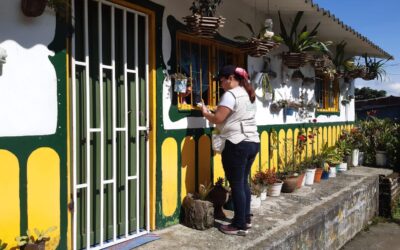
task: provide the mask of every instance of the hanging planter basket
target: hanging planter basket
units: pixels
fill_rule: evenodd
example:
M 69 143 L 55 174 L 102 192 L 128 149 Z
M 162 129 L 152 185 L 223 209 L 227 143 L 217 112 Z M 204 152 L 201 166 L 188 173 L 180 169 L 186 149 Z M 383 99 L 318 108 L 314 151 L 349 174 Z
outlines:
M 367 73 L 365 68 L 359 68 L 357 69 L 356 69 L 349 71 L 346 73 L 346 77 L 352 78 L 353 79 L 358 78 L 362 78 L 366 76 L 366 72 Z
M 366 81 L 371 80 L 372 80 L 376 78 L 377 76 L 377 72 L 373 71 L 372 72 L 368 72 L 361 78 L 364 80 L 368 80 Z
M 304 53 L 298 53 L 288 52 L 284 52 L 282 55 L 283 64 L 285 64 L 288 68 L 292 69 L 296 69 L 301 67 L 302 66 L 306 63 L 306 57 Z
M 21 0 L 21 9 L 24 15 L 28 17 L 37 17 L 43 14 L 44 11 L 47 3 L 47 0 Z
M 325 56 L 315 58 L 313 65 L 315 69 L 315 71 L 323 71 L 327 68 L 333 68 L 335 67 L 332 61 L 329 57 L 324 55 Z
M 197 36 L 206 38 L 210 38 L 214 37 L 220 27 L 223 27 L 226 19 L 220 16 L 221 17 L 210 17 L 202 16 L 198 14 L 193 14 L 195 15 L 187 16 L 183 18 L 186 23 L 189 32 Z
M 244 43 L 239 46 L 242 51 L 247 54 L 253 57 L 259 57 L 267 55 L 271 50 L 279 46 L 279 43 L 277 43 L 271 40 L 264 40 L 256 38 L 251 38 L 250 40 Z

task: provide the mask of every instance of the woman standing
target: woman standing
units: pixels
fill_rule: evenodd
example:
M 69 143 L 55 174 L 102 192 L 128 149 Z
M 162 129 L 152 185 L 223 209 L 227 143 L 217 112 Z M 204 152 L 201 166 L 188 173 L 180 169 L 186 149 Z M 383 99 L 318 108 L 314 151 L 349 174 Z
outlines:
M 248 74 L 244 69 L 231 65 L 227 65 L 220 70 L 217 78 L 225 92 L 221 98 L 215 113 L 211 113 L 204 104 L 202 107 L 202 113 L 206 119 L 215 124 L 220 132 L 221 137 L 226 139 L 224 148 L 221 154 L 223 167 L 227 178 L 230 184 L 234 206 L 234 217 L 231 224 L 221 226 L 220 230 L 226 234 L 241 235 L 246 235 L 251 225 L 250 205 L 251 195 L 248 180 L 251 167 L 259 150 L 259 142 L 260 142 L 255 119 L 256 110 L 254 90 L 248 81 Z

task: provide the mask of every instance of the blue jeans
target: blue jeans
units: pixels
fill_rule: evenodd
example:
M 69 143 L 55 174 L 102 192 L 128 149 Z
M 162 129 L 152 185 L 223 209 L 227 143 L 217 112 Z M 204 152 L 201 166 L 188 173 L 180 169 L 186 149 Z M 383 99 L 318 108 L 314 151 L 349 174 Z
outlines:
M 234 217 L 232 223 L 232 225 L 240 229 L 246 229 L 246 222 L 250 222 L 250 206 L 251 194 L 248 181 L 251 168 L 254 161 L 255 157 L 259 151 L 260 145 L 259 143 L 243 141 L 237 144 L 234 144 L 227 139 L 222 155 L 222 162 L 226 177 L 230 184 L 234 209 Z

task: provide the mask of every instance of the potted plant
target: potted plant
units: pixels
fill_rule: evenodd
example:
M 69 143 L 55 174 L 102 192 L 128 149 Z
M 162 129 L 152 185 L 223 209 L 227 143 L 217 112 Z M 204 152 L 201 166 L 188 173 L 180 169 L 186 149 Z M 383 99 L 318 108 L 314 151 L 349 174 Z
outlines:
M 222 0 L 194 0 L 190 9 L 192 11 L 192 15 L 183 18 L 186 23 L 188 28 L 190 32 L 198 36 L 208 38 L 212 38 L 217 32 L 219 28 L 223 26 L 225 22 L 225 18 L 221 17 L 215 17 L 216 12 L 216 8 L 222 3 Z
M 256 184 L 251 182 L 250 188 L 251 194 L 251 203 L 250 207 L 253 209 L 260 208 L 261 206 L 261 196 L 262 188 L 261 184 Z
M 266 200 L 267 192 L 267 180 L 266 173 L 262 171 L 257 171 L 253 177 L 252 178 L 252 184 L 257 185 L 259 185 L 260 189 L 260 197 L 261 201 Z
M 244 52 L 253 57 L 259 57 L 264 56 L 280 44 L 273 40 L 274 33 L 272 30 L 272 19 L 266 19 L 263 27 L 256 34 L 251 24 L 246 22 L 239 18 L 239 21 L 245 25 L 251 33 L 251 37 L 239 36 L 234 37 L 234 39 L 241 41 L 240 47 Z
M 331 43 L 329 42 L 324 43 L 316 40 L 317 30 L 320 24 L 319 22 L 311 31 L 307 31 L 307 26 L 303 27 L 299 33 L 298 27 L 304 12 L 299 10 L 296 15 L 289 32 L 288 33 L 283 21 L 280 12 L 278 12 L 280 24 L 281 32 L 279 35 L 275 35 L 273 38 L 276 42 L 283 43 L 288 47 L 289 51 L 282 54 L 283 63 L 288 67 L 292 69 L 298 68 L 302 66 L 306 63 L 306 56 L 305 52 L 309 52 L 312 51 L 317 52 L 328 53 L 329 49 L 328 50 L 327 45 Z
M 200 184 L 198 193 L 193 194 L 189 192 L 182 201 L 182 205 L 181 222 L 186 226 L 200 230 L 204 230 L 210 228 L 214 226 L 214 208 L 213 203 L 207 200 L 208 195 L 212 188 L 211 182 L 209 185 Z
M 382 81 L 384 76 L 386 75 L 386 72 L 384 68 L 385 63 L 390 59 L 383 59 L 377 60 L 376 58 L 372 58 L 370 57 L 366 54 L 363 55 L 366 69 L 366 73 L 364 77 L 362 77 L 362 79 L 367 80 L 372 80 L 376 78 L 381 80 Z
M 58 228 L 54 226 L 42 231 L 41 231 L 36 228 L 35 227 L 34 231 L 36 235 L 31 234 L 29 230 L 27 230 L 26 235 L 21 236 L 17 237 L 16 238 L 17 243 L 20 248 L 20 249 L 27 250 L 45 250 L 45 242 L 50 240 L 49 232 L 50 233 L 54 231 Z
M 283 183 L 282 180 L 279 179 L 276 172 L 276 170 L 273 166 L 273 168 L 270 168 L 265 171 L 265 177 L 268 188 L 267 194 L 269 195 L 267 196 L 275 197 L 280 196 L 281 191 Z
M 349 134 L 347 130 L 343 130 L 342 133 L 339 138 L 335 145 L 337 149 L 337 153 L 341 156 L 342 161 L 339 166 L 338 171 L 340 172 L 347 171 L 348 167 L 349 167 L 348 160 L 349 157 L 351 153 L 351 146 L 349 142 Z
M 260 72 L 254 72 L 251 81 L 256 87 L 257 91 L 260 87 L 262 91 L 261 101 L 273 101 L 274 99 L 274 91 L 271 84 L 270 77 L 273 78 L 275 73 L 275 77 L 276 77 L 276 73 L 270 70 L 269 65 L 269 59 L 265 59 L 267 60 L 264 60 L 264 67 L 262 71 Z
M 206 197 L 206 199 L 212 202 L 214 207 L 214 218 L 217 219 L 225 219 L 226 217 L 222 209 L 222 208 L 227 201 L 228 201 L 230 188 L 223 185 L 224 183 L 224 178 L 220 177 L 219 177 L 216 182 L 215 184 L 208 193 Z
M 192 92 L 192 85 L 190 76 L 189 78 L 185 75 L 181 73 L 175 73 L 170 76 L 174 83 L 174 92 L 176 92 L 178 96 L 178 104 L 186 104 L 186 102 L 185 98 L 191 94 Z
M 278 156 L 278 161 L 283 168 L 280 171 L 278 176 L 283 182 L 282 188 L 282 192 L 286 193 L 290 193 L 294 192 L 297 187 L 298 179 L 300 175 L 296 170 L 295 164 L 294 160 L 289 157 L 291 159 L 288 159 L 285 163 L 280 156 L 279 158 Z

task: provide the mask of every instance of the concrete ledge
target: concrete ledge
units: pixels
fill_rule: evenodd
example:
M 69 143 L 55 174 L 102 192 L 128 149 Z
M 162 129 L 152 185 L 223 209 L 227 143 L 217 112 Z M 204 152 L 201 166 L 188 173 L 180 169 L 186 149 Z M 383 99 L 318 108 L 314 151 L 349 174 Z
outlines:
M 253 227 L 246 237 L 225 235 L 214 228 L 204 231 L 199 231 L 178 225 L 154 232 L 162 238 L 141 247 L 139 249 L 275 249 L 338 249 L 355 236 L 367 223 L 370 219 L 378 213 L 379 191 L 379 174 L 388 175 L 393 171 L 385 169 L 358 167 L 327 180 L 321 180 L 321 183 L 308 187 L 304 187 L 291 194 L 283 194 L 279 197 L 268 197 L 259 210 L 253 211 Z

